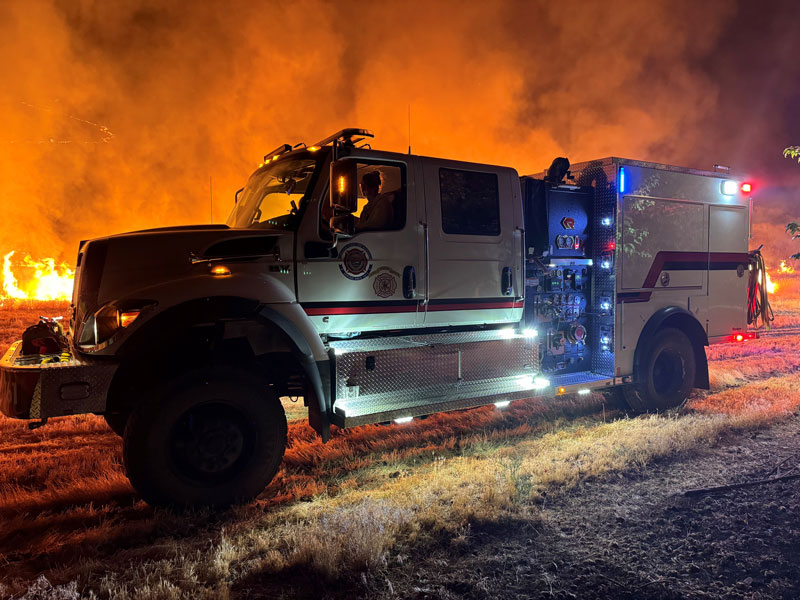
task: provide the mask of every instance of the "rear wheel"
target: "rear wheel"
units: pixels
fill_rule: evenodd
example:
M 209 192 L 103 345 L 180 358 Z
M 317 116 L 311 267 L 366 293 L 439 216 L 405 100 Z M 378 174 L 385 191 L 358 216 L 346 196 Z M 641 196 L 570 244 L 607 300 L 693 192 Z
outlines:
M 215 368 L 206 373 L 189 373 L 159 387 L 147 402 L 141 403 L 133 410 L 125 431 L 124 444 L 124 459 L 126 471 L 133 485 L 149 504 L 188 506 L 202 505 L 221 506 L 247 501 L 258 495 L 275 475 L 281 463 L 286 445 L 287 425 L 283 409 L 278 399 L 260 379 L 241 369 Z
M 665 410 L 681 406 L 688 398 L 694 385 L 696 370 L 695 353 L 691 341 L 680 329 L 665 328 L 656 332 L 655 338 L 644 355 L 637 371 L 634 375 L 635 383 L 622 389 L 626 400 L 631 409 L 641 412 Z

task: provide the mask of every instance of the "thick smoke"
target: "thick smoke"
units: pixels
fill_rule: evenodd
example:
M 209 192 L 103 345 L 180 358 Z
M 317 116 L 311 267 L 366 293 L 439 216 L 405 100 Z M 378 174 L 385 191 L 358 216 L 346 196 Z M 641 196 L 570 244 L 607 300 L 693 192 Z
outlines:
M 275 2 L 258 6 L 253 2 L 197 3 L 150 1 L 129 2 L 21 1 L 0 4 L 0 209 L 0 247 L 72 259 L 79 239 L 139 228 L 209 221 L 212 195 L 214 221 L 225 219 L 234 195 L 265 152 L 284 142 L 313 141 L 346 126 L 368 127 L 377 133 L 377 147 L 406 152 L 411 108 L 411 149 L 416 153 L 507 164 L 524 173 L 542 171 L 554 156 L 565 155 L 576 161 L 612 155 L 705 167 L 717 162 L 767 173 L 785 145 L 796 143 L 773 118 L 763 129 L 744 120 L 749 109 L 730 95 L 747 91 L 728 63 L 742 61 L 763 73 L 752 52 L 775 52 L 784 69 L 796 69 L 780 25 L 795 9 L 788 1 L 759 17 L 777 23 L 765 39 L 738 43 L 733 30 L 756 17 L 734 2 L 659 1 L 647 2 Z M 764 120 L 790 102 L 786 73 L 774 80 L 777 105 L 762 97 L 757 118 Z

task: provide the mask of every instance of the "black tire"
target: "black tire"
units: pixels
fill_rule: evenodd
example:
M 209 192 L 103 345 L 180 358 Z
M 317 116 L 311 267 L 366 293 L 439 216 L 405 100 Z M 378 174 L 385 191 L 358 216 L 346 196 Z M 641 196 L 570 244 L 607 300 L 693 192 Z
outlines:
M 631 409 L 638 412 L 646 412 L 661 411 L 682 406 L 688 398 L 694 386 L 696 371 L 695 353 L 691 341 L 680 329 L 665 328 L 657 331 L 653 340 L 642 358 L 638 372 L 634 373 L 635 384 L 623 387 L 624 397 Z
M 124 435 L 123 455 L 126 472 L 133 485 L 147 503 L 156 506 L 209 506 L 222 507 L 251 500 L 261 492 L 276 474 L 282 461 L 287 439 L 287 421 L 280 401 L 261 379 L 241 369 L 219 367 L 203 372 L 191 372 L 162 384 L 153 390 L 148 400 L 137 405 L 130 415 Z
M 114 413 L 105 413 L 103 416 L 107 424 L 113 432 L 122 437 L 124 433 L 128 418 L 128 412 Z

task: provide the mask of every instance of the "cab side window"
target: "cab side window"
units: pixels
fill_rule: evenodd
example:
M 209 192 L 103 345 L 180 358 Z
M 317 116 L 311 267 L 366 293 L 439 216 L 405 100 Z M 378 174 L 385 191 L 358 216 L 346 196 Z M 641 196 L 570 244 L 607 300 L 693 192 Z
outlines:
M 373 164 L 359 163 L 357 168 L 359 187 L 357 219 L 356 224 L 356 232 L 365 231 L 386 231 L 403 229 L 406 221 L 406 191 L 404 170 L 400 165 L 384 164 Z
M 358 208 L 356 212 L 356 234 L 363 231 L 384 231 L 401 230 L 405 227 L 407 210 L 405 167 L 396 163 L 367 163 L 359 162 L 357 166 L 358 196 Z M 326 212 L 323 208 L 321 215 L 321 231 L 327 234 Z
M 439 174 L 442 220 L 442 229 L 445 234 L 496 236 L 500 234 L 499 190 L 497 174 L 441 168 Z

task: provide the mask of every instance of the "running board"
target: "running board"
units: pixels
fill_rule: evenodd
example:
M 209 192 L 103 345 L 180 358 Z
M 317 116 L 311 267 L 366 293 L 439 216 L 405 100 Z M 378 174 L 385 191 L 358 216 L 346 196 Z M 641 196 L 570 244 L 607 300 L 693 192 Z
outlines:
M 456 384 L 446 393 L 441 393 L 441 387 L 430 389 L 418 389 L 401 394 L 397 393 L 385 393 L 338 399 L 335 406 L 332 422 L 342 428 L 433 414 L 439 412 L 468 409 L 494 403 L 504 403 L 538 395 L 542 389 L 549 387 L 549 381 L 536 377 L 524 375 L 506 378 Z
M 576 393 L 581 394 L 615 385 L 614 378 L 589 372 L 579 372 L 548 377 L 521 376 L 457 385 L 447 393 L 442 394 L 440 389 L 417 390 L 403 394 L 377 394 L 339 399 L 336 403 L 332 422 L 341 427 L 350 427 L 399 419 L 405 419 L 442 412 L 467 409 L 492 404 L 503 406 L 514 400 L 527 399 Z

